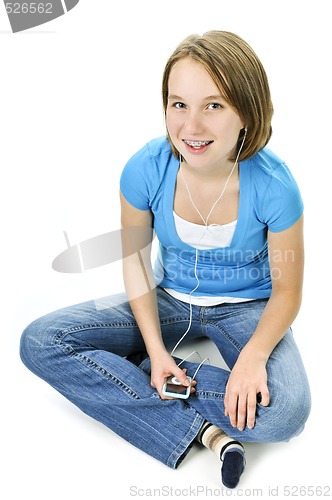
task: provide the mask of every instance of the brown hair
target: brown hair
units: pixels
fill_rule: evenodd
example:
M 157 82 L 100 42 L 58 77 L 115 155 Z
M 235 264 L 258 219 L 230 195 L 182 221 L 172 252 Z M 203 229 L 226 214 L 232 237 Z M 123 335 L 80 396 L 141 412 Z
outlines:
M 209 31 L 202 36 L 198 35 L 190 35 L 178 46 L 168 60 L 164 70 L 162 85 L 162 95 L 165 115 L 168 102 L 168 82 L 170 73 L 175 63 L 180 60 L 188 57 L 202 64 L 211 77 L 224 98 L 235 110 L 247 128 L 247 135 L 239 158 L 239 162 L 250 158 L 267 144 L 272 134 L 271 121 L 273 113 L 273 108 L 268 81 L 265 71 L 258 57 L 247 43 L 237 35 L 224 31 Z M 179 156 L 167 132 L 167 137 L 170 142 L 175 156 Z M 244 131 L 243 128 L 239 136 L 238 147 L 240 146 Z M 233 162 L 236 158 L 230 158 Z

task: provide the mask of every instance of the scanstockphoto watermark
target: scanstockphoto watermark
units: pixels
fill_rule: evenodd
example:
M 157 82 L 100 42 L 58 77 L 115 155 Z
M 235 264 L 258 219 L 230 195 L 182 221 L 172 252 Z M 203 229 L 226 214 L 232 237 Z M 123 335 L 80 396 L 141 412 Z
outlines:
M 46 23 L 65 14 L 74 8 L 79 2 L 79 0 L 54 0 L 46 1 L 48 0 L 38 1 L 20 1 L 20 0 L 11 2 L 4 0 L 5 7 L 13 33 L 23 31 Z
M 158 488 L 146 488 L 133 485 L 129 487 L 129 496 L 133 498 L 159 497 L 180 498 L 214 498 L 236 497 L 259 498 L 293 497 L 312 498 L 331 497 L 331 487 L 327 485 L 303 485 L 272 485 L 262 488 L 238 488 L 234 490 L 227 489 L 222 487 L 218 488 L 212 488 L 202 485 L 191 485 L 181 488 L 168 485 L 164 485 Z
M 132 498 L 145 498 L 150 497 L 159 498 L 157 497 L 166 498 L 219 498 L 236 496 L 240 496 L 261 498 L 265 495 L 263 489 L 238 489 L 235 491 L 227 489 L 222 487 L 218 488 L 212 488 L 201 485 L 191 485 L 184 487 L 176 487 L 168 485 L 164 485 L 158 488 L 145 488 L 134 485 L 129 487 L 129 496 Z

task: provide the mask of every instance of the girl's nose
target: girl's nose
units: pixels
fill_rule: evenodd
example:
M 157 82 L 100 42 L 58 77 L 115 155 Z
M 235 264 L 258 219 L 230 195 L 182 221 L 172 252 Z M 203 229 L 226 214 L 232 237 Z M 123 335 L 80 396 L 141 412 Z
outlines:
M 204 129 L 203 119 L 200 113 L 198 112 L 191 111 L 187 114 L 186 119 L 183 128 L 183 129 L 188 137 L 192 135 L 197 135 L 201 133 Z

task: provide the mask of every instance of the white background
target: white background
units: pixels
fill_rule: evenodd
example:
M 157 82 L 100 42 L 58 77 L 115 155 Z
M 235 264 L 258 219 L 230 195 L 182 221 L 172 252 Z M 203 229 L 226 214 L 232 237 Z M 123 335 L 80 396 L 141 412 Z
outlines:
M 12 35 L 3 3 L 0 8 L 1 81 L 0 85 L 1 179 L 1 292 L 2 298 L 1 359 L 1 453 L 5 460 L 1 485 L 7 492 L 2 498 L 52 499 L 128 498 L 149 496 L 149 489 L 165 487 L 163 496 L 185 497 L 194 493 L 204 498 L 199 488 L 215 490 L 215 496 L 227 496 L 220 489 L 220 463 L 209 450 L 195 447 L 177 471 L 173 471 L 128 444 L 100 424 L 86 416 L 26 369 L 19 359 L 19 338 L 24 327 L 35 318 L 59 307 L 122 290 L 121 272 L 117 264 L 79 275 L 66 275 L 52 271 L 51 262 L 66 246 L 63 231 L 67 231 L 71 244 L 119 228 L 118 182 L 125 161 L 147 141 L 164 133 L 160 87 L 163 66 L 176 45 L 188 34 L 215 29 L 234 31 L 250 43 L 261 59 L 269 76 L 275 111 L 271 148 L 288 163 L 300 186 L 306 206 L 306 270 L 303 307 L 294 325 L 294 332 L 305 362 L 312 387 L 313 409 L 304 433 L 287 444 L 251 444 L 246 446 L 248 465 L 238 490 L 227 495 L 287 497 L 287 487 L 303 486 L 303 490 L 290 489 L 291 496 L 310 497 L 309 486 L 331 486 L 329 456 L 323 457 L 331 448 L 330 384 L 331 330 L 329 319 L 330 251 L 327 240 L 330 230 L 330 155 L 331 133 L 330 65 L 331 33 L 327 1 L 207 0 L 132 1 L 82 0 L 70 13 L 45 25 Z

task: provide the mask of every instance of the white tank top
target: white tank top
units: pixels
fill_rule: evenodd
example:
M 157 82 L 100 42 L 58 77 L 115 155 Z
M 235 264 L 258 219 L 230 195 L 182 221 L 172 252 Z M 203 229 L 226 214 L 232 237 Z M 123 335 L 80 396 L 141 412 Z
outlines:
M 237 222 L 236 220 L 230 223 L 222 225 L 212 225 L 206 226 L 193 223 L 185 220 L 180 217 L 173 211 L 176 230 L 179 237 L 183 242 L 197 249 L 208 249 L 226 247 L 230 245 L 234 234 Z M 174 297 L 180 300 L 194 305 L 205 306 L 211 306 L 229 302 L 245 302 L 253 299 L 222 296 L 200 296 L 181 293 L 165 287 L 165 291 Z M 157 275 L 161 269 L 162 265 L 159 255 L 157 261 Z

